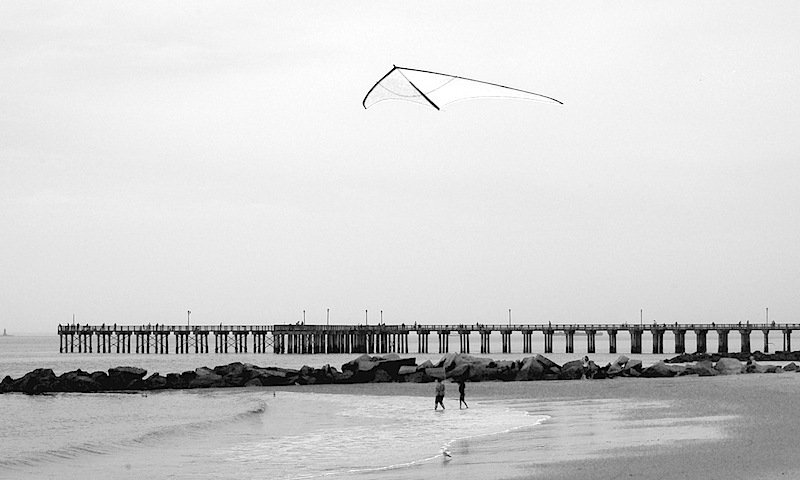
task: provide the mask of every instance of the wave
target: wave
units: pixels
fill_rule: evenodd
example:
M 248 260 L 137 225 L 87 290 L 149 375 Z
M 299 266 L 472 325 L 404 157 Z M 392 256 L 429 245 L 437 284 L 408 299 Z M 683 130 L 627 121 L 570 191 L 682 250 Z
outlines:
M 317 473 L 298 475 L 294 478 L 303 479 L 322 478 L 336 476 L 346 476 L 360 474 L 367 474 L 373 472 L 381 472 L 411 468 L 425 464 L 430 463 L 439 459 L 447 460 L 445 453 L 450 457 L 449 450 L 460 443 L 483 438 L 500 436 L 517 431 L 521 431 L 534 428 L 551 419 L 552 417 L 548 415 L 536 414 L 529 412 L 521 412 L 521 414 L 527 417 L 536 417 L 533 423 L 515 426 L 494 431 L 456 437 L 449 440 L 442 445 L 438 453 L 431 453 L 430 455 L 408 461 L 373 467 L 355 468 Z
M 229 427 L 261 417 L 267 410 L 267 402 L 262 399 L 245 399 L 245 403 L 235 410 L 230 412 L 230 404 L 237 405 L 228 398 L 217 396 L 215 400 L 225 402 L 227 410 L 215 407 L 214 403 L 205 406 L 205 400 L 201 398 L 199 404 L 192 405 L 193 411 L 187 415 L 206 415 L 210 410 L 215 416 L 211 418 L 181 420 L 169 414 L 171 408 L 181 408 L 180 403 L 170 399 L 167 406 L 159 405 L 152 408 L 158 412 L 148 417 L 146 410 L 143 416 L 130 419 L 121 418 L 116 422 L 108 411 L 104 414 L 112 418 L 103 418 L 99 421 L 115 422 L 106 429 L 99 426 L 90 433 L 103 432 L 98 438 L 86 441 L 72 439 L 87 437 L 87 432 L 77 428 L 70 433 L 70 423 L 79 427 L 82 422 L 90 425 L 98 420 L 87 413 L 85 418 L 68 418 L 52 428 L 64 428 L 60 431 L 61 437 L 68 438 L 63 445 L 50 448 L 36 448 L 0 456 L 0 468 L 20 468 L 80 459 L 88 456 L 107 455 L 126 450 L 148 447 L 162 443 L 176 437 L 198 435 L 224 427 Z M 111 410 L 115 406 L 105 403 L 93 406 L 99 409 Z M 119 398 L 118 394 L 102 394 L 112 402 Z M 119 428 L 119 422 L 127 422 L 128 428 Z M 126 412 L 119 415 L 132 416 L 136 413 Z M 151 399 L 159 394 L 150 394 Z M 94 395 L 95 400 L 102 395 Z

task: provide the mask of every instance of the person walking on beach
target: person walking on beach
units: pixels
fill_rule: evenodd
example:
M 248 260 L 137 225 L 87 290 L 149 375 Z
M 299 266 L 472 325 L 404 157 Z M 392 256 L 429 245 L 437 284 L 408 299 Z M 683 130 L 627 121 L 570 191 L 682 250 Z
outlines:
M 467 403 L 465 400 L 465 381 L 462 379 L 458 381 L 459 389 L 458 387 L 459 393 L 459 409 L 461 409 L 461 405 L 463 402 L 463 405 L 467 408 L 469 408 Z
M 435 410 L 437 410 L 440 404 L 444 411 L 445 407 L 443 403 L 443 399 L 445 394 L 445 386 L 442 382 L 442 379 L 437 379 L 437 383 L 435 391 Z

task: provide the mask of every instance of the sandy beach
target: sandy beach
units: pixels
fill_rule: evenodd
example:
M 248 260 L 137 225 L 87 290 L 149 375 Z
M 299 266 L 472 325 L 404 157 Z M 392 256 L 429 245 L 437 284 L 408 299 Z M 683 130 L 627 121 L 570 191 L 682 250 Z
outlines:
M 548 415 L 549 419 L 524 435 L 512 432 L 496 445 L 462 448 L 471 461 L 460 464 L 458 446 L 454 445 L 454 461 L 438 464 L 404 473 L 403 478 L 460 478 L 475 478 L 476 469 L 486 468 L 488 478 L 608 479 L 629 478 L 654 479 L 771 479 L 800 477 L 800 457 L 795 453 L 800 422 L 795 414 L 800 406 L 800 374 L 786 373 L 656 379 L 622 378 L 602 381 L 492 382 L 467 384 L 467 399 L 475 409 L 485 402 L 501 402 L 526 408 L 532 414 Z M 386 385 L 322 386 L 309 388 L 319 392 L 376 395 L 415 395 L 429 397 L 433 408 L 432 385 L 392 384 Z M 448 384 L 447 406 L 457 410 L 457 392 L 455 384 Z

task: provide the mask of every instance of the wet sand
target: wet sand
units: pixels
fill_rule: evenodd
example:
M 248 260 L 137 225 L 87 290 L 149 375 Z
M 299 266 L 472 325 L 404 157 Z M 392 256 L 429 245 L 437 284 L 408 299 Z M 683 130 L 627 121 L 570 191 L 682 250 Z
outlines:
M 508 434 L 494 442 L 454 446 L 454 460 L 405 473 L 410 478 L 481 478 L 612 479 L 777 479 L 800 478 L 800 455 L 796 455 L 800 430 L 800 373 L 703 377 L 692 376 L 666 379 L 643 379 L 623 378 L 595 381 L 493 382 L 467 383 L 467 401 L 477 409 L 484 402 L 501 402 L 537 415 L 546 415 L 551 418 L 538 427 Z M 371 395 L 416 395 L 428 397 L 433 407 L 432 384 L 372 384 L 311 388 L 323 391 Z M 447 408 L 458 409 L 456 384 L 448 384 Z

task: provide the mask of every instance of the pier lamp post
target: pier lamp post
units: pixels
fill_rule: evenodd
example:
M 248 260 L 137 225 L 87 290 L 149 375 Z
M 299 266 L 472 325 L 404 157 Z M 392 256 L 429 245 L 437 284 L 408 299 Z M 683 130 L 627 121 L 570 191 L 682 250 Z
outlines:
M 512 311 L 509 307 L 508 311 L 509 321 L 509 326 L 511 326 L 512 322 Z
M 303 317 L 302 324 L 305 325 L 305 315 L 306 311 L 304 310 L 302 311 Z
M 328 308 L 326 314 L 326 326 L 329 326 L 330 308 Z
M 383 324 L 383 310 L 380 310 L 380 323 Z
M 191 311 L 189 310 L 187 310 L 187 326 L 190 326 L 190 319 Z
M 365 325 L 368 325 L 368 311 L 369 310 L 365 309 Z

